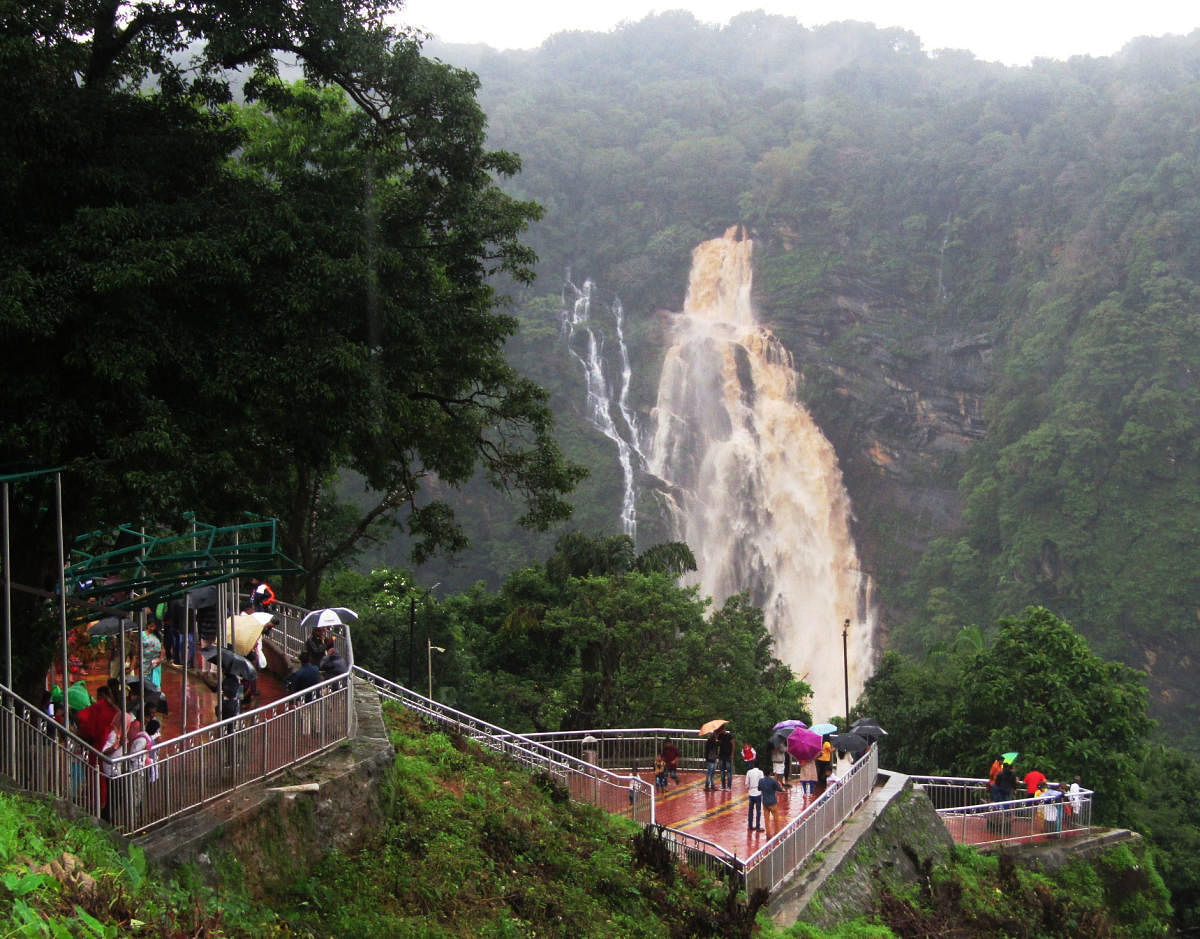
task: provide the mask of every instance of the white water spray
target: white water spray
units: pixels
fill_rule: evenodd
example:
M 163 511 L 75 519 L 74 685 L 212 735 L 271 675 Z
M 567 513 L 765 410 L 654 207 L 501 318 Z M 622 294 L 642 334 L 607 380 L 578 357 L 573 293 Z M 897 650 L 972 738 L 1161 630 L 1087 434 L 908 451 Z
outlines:
M 580 289 L 568 280 L 567 285 L 574 295 L 569 303 L 565 297 L 560 313 L 562 328 L 570 354 L 582 367 L 585 375 L 586 405 L 588 421 L 615 444 L 623 476 L 621 523 L 623 533 L 636 540 L 636 457 L 640 465 L 646 462 L 638 444 L 638 432 L 636 418 L 629 406 L 628 399 L 632 371 L 624 334 L 624 312 L 619 300 L 615 300 L 610 309 L 614 322 L 620 365 L 620 375 L 615 406 L 605 371 L 604 340 L 593 328 L 591 322 L 591 307 L 594 283 L 588 279 Z M 577 351 L 577 335 L 583 338 L 584 352 Z M 621 423 L 614 416 L 614 409 Z
M 761 607 L 776 644 L 776 655 L 812 686 L 815 719 L 844 713 L 843 622 L 849 620 L 847 662 L 851 706 L 872 669 L 875 620 L 868 577 L 861 572 L 849 527 L 850 507 L 834 450 L 797 399 L 797 376 L 791 356 L 769 330 L 756 323 L 751 304 L 751 243 L 733 228 L 722 237 L 696 247 L 683 312 L 675 317 L 659 386 L 648 469 L 664 481 L 665 499 L 676 538 L 687 543 L 697 558 L 700 589 L 718 603 L 743 590 Z

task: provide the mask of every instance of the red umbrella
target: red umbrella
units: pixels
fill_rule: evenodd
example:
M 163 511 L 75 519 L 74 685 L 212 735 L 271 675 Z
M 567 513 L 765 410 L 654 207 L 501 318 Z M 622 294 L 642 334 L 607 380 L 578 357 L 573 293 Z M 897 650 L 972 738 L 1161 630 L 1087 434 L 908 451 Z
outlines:
M 823 741 L 821 735 L 803 727 L 796 727 L 789 736 L 787 742 L 787 749 L 792 758 L 801 761 L 806 761 L 812 759 L 821 752 Z

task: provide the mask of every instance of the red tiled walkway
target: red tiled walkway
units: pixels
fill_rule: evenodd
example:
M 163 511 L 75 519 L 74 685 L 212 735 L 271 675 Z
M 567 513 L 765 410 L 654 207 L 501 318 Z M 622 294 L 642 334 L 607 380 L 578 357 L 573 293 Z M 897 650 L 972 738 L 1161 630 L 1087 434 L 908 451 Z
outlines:
M 162 690 L 168 699 L 169 713 L 164 719 L 160 714 L 161 730 L 159 740 L 163 742 L 216 722 L 217 693 L 206 684 L 197 669 L 188 672 L 186 684 L 187 704 L 187 727 L 183 727 L 184 715 L 184 677 L 182 669 L 164 666 L 162 670 Z M 268 704 L 287 696 L 281 680 L 270 672 L 263 670 L 258 673 L 257 685 L 260 696 L 252 705 L 256 707 Z M 83 675 L 72 675 L 72 682 L 83 678 L 94 701 L 98 687 L 105 684 L 108 677 L 107 662 L 102 660 L 92 665 Z M 61 681 L 61 669 L 53 669 L 50 676 L 51 685 Z
M 807 804 L 798 781 L 793 781 L 791 787 L 779 794 L 777 807 L 778 823 L 773 825 L 765 810 L 763 814 L 764 831 L 750 831 L 747 824 L 748 806 L 744 774 L 734 775 L 732 790 L 704 791 L 705 774 L 679 771 L 679 783 L 670 780 L 666 790 L 656 790 L 655 810 L 657 823 L 679 830 L 714 843 L 744 859 L 762 847 L 776 832 L 802 813 Z M 653 773 L 642 773 L 640 777 L 653 784 Z

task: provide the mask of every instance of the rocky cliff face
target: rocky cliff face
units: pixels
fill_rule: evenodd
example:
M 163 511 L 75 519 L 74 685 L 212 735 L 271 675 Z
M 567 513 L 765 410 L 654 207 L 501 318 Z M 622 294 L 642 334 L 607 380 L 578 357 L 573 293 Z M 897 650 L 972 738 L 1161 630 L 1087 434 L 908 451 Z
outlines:
M 829 289 L 799 310 L 775 310 L 772 325 L 791 351 L 803 376 L 803 392 L 811 412 L 837 451 L 855 514 L 855 536 L 864 564 L 882 588 L 886 624 L 889 588 L 918 559 L 931 539 L 958 529 L 961 508 L 957 488 L 963 454 L 986 433 L 981 403 L 993 377 L 993 338 L 978 327 L 929 332 L 898 300 L 866 282 L 843 276 L 827 278 Z

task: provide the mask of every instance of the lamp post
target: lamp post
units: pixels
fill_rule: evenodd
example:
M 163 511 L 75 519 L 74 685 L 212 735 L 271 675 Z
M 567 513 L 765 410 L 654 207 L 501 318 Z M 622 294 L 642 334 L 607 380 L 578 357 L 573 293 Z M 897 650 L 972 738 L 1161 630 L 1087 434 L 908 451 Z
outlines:
M 427 637 L 428 673 L 428 698 L 432 701 L 432 652 L 437 651 L 442 654 L 446 651 L 443 647 L 432 645 L 431 640 Z
M 849 715 L 850 711 L 849 694 L 848 667 L 848 630 L 850 626 L 850 618 L 844 619 L 843 630 L 843 649 L 844 671 L 845 705 L 845 716 L 848 729 L 849 726 Z

